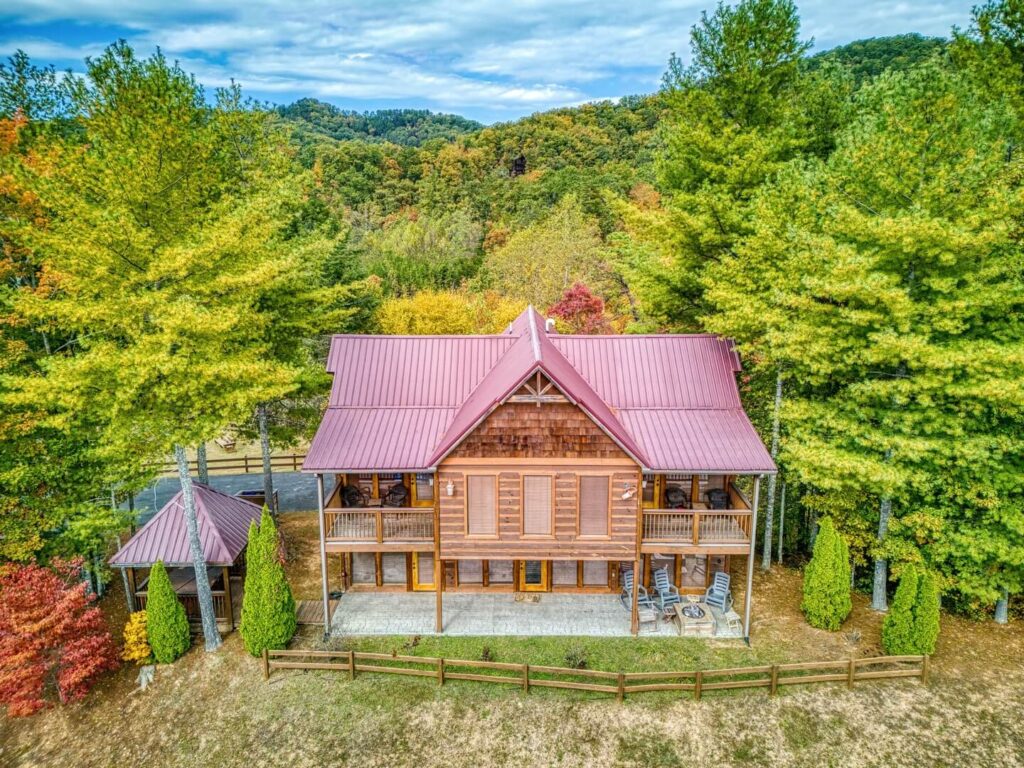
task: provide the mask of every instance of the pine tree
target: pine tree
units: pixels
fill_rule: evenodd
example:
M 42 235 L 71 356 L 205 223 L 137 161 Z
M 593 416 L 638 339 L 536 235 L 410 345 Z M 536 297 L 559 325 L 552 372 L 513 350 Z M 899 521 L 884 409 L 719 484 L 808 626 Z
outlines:
M 927 655 L 934 653 L 940 629 L 940 595 L 938 587 L 938 580 L 935 574 L 929 571 L 924 571 L 920 576 L 919 585 L 913 613 L 914 617 L 914 643 L 917 653 Z
M 246 648 L 253 656 L 260 656 L 264 649 L 283 649 L 296 631 L 295 603 L 280 560 L 278 535 L 273 519 L 265 506 L 258 528 L 254 522 L 250 525 L 246 558 L 247 569 L 243 599 L 241 623 L 239 630 Z
M 802 609 L 809 624 L 818 628 L 837 631 L 851 611 L 849 550 L 846 541 L 836 529 L 830 518 L 823 518 L 814 545 L 813 555 L 804 572 Z
M 154 659 L 159 663 L 172 663 L 189 649 L 191 642 L 191 635 L 189 623 L 184 607 L 178 599 L 162 561 L 158 561 L 151 567 L 147 588 L 146 619 L 146 632 Z
M 906 655 L 918 653 L 915 632 L 915 618 L 914 611 L 918 598 L 920 579 L 917 569 L 912 566 L 906 566 L 902 574 L 889 612 L 883 621 L 882 632 L 882 647 L 887 655 Z

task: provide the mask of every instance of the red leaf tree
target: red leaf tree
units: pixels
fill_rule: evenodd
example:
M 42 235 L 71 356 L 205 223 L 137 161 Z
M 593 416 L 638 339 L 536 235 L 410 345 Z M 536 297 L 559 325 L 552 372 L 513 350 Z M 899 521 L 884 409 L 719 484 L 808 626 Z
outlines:
M 569 332 L 579 334 L 595 334 L 608 333 L 612 330 L 604 313 L 605 307 L 603 299 L 593 294 L 589 287 L 577 281 L 573 286 L 567 289 L 557 303 L 548 309 L 547 316 L 558 318 L 565 322 L 568 327 Z
M 37 565 L 9 566 L 0 570 L 0 703 L 6 705 L 9 716 L 27 716 L 49 705 L 53 693 L 63 703 L 83 698 L 101 673 L 118 667 L 117 650 L 93 595 L 87 593 L 87 586 L 78 576 L 79 562 L 54 562 L 49 568 Z

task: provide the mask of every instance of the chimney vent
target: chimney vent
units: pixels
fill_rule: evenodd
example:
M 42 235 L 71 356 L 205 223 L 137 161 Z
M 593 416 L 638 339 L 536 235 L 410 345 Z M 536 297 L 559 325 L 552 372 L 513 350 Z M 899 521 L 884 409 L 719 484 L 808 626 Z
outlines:
M 545 333 L 552 333 L 555 329 L 555 320 L 552 318 L 547 318 L 545 322 Z

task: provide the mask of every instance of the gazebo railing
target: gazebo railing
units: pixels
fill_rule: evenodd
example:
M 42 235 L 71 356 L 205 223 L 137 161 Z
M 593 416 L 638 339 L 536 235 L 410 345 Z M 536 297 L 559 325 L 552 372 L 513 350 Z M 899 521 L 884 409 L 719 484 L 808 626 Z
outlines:
M 177 594 L 177 598 L 185 608 L 186 616 L 191 620 L 200 620 L 201 616 L 197 594 Z M 230 620 L 226 595 L 223 590 L 213 590 L 212 593 L 215 617 L 219 620 Z M 136 610 L 145 610 L 148 596 L 147 591 L 135 591 L 135 598 Z

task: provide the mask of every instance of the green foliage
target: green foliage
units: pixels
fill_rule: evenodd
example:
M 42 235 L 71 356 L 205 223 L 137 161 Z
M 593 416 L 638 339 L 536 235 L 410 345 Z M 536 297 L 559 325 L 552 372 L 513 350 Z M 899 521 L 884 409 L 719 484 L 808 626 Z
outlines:
M 524 304 L 489 291 L 475 293 L 461 292 L 422 291 L 411 296 L 386 299 L 377 313 L 380 333 L 402 335 L 461 334 L 490 334 L 502 332 L 524 309 Z
M 296 630 L 295 603 L 280 560 L 278 535 L 273 518 L 265 506 L 259 527 L 254 522 L 250 525 L 246 557 L 246 574 L 243 598 L 241 622 L 239 630 L 247 651 L 254 656 L 260 656 L 264 649 L 280 649 L 285 647 Z
M 815 627 L 832 631 L 837 631 L 852 609 L 850 590 L 850 567 L 848 546 L 842 534 L 838 532 L 830 518 L 823 518 L 814 545 L 812 558 L 805 568 L 803 583 L 803 596 L 801 608 L 809 624 Z
M 937 576 L 928 570 L 920 574 L 920 579 L 913 612 L 914 620 L 914 645 L 918 654 L 930 655 L 934 653 L 940 629 L 940 607 L 941 603 Z
M 906 71 L 945 51 L 948 43 L 944 38 L 930 37 L 915 33 L 859 40 L 815 54 L 806 60 L 806 67 L 812 70 L 832 64 L 846 68 L 859 84 L 879 75 L 888 70 Z
M 915 567 L 909 566 L 903 570 L 893 601 L 882 625 L 882 647 L 887 655 L 909 655 L 918 653 L 916 640 L 914 608 L 917 603 L 920 580 L 919 573 Z
M 146 633 L 153 657 L 159 663 L 172 663 L 189 649 L 191 642 L 190 628 L 184 607 L 179 601 L 174 591 L 162 561 L 158 561 L 151 567 L 147 587 L 146 622 Z
M 457 115 L 432 113 L 428 110 L 410 109 L 391 109 L 362 112 L 344 110 L 312 98 L 303 98 L 287 106 L 277 107 L 278 114 L 297 125 L 302 139 L 307 141 L 322 136 L 341 141 L 357 139 L 368 142 L 389 142 L 400 145 L 417 146 L 435 139 L 450 140 L 483 127 L 480 123 Z

